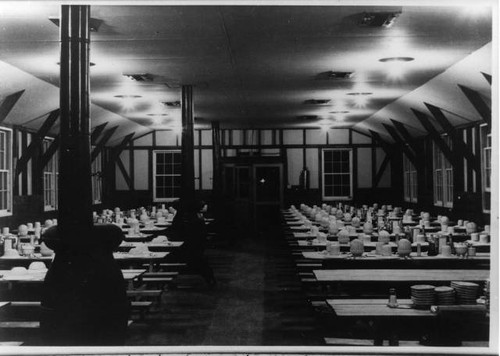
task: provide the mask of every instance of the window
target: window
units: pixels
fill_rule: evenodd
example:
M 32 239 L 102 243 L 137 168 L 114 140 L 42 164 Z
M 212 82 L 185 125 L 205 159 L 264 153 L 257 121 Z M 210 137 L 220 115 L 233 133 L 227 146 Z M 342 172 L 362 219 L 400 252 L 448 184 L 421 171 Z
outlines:
M 47 211 L 56 210 L 58 203 L 58 152 L 56 151 L 52 156 L 43 169 L 43 176 L 44 204 L 44 210 Z M 45 138 L 42 143 L 43 147 L 43 152 L 47 151 L 54 139 Z
M 491 133 L 488 126 L 485 125 L 480 127 L 481 131 L 482 164 L 482 168 L 483 192 L 482 191 L 483 197 L 483 212 L 490 212 L 491 196 L 491 144 L 492 142 Z
M 98 204 L 102 203 L 102 156 L 100 152 L 91 164 L 92 188 L 92 204 Z
M 404 189 L 404 200 L 407 202 L 412 202 L 417 203 L 417 191 L 418 187 L 417 182 L 417 171 L 412 163 L 404 153 L 403 155 L 403 161 L 404 183 L 403 181 Z
M 353 192 L 352 181 L 352 150 L 348 149 L 324 149 L 322 152 L 322 164 L 323 178 L 322 195 L 324 200 L 343 200 L 352 199 Z
M 12 154 L 11 139 L 12 131 L 2 128 L 0 130 L 0 216 L 12 215 Z
M 153 159 L 154 177 L 153 183 L 154 187 L 154 201 L 171 201 L 180 197 L 181 177 L 181 160 L 182 156 L 180 151 L 154 151 Z
M 434 175 L 433 179 L 434 185 L 434 204 L 437 206 L 447 207 L 449 208 L 453 207 L 453 169 L 451 163 L 447 160 L 442 152 L 434 142 L 433 147 L 433 163 Z M 448 136 L 444 136 L 443 138 L 446 144 L 451 148 L 451 141 Z

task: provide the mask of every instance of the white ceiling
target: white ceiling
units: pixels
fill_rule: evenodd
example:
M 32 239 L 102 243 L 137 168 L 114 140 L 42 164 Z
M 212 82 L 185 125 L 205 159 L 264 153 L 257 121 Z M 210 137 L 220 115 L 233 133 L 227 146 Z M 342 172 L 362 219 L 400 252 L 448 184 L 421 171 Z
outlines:
M 196 123 L 201 126 L 218 119 L 223 127 L 315 126 L 325 124 L 334 127 L 355 127 L 361 130 L 373 129 L 386 134 L 380 123 L 391 118 L 403 122 L 416 136 L 425 132 L 411 115 L 410 106 L 424 111 L 423 100 L 447 110 L 453 123 L 480 119 L 456 85 L 464 84 L 472 87 L 491 100 L 489 85 L 480 72 L 492 74 L 492 10 L 476 11 L 460 6 L 154 6 L 91 5 L 91 16 L 103 21 L 98 31 L 91 34 L 91 94 L 93 127 L 108 120 L 111 126 L 121 125 L 111 143 L 115 143 L 128 132 L 136 132 L 136 136 L 149 130 L 171 128 L 180 124 L 180 109 L 164 107 L 160 102 L 180 100 L 180 84 L 193 84 Z M 59 30 L 48 18 L 59 16 L 59 4 L 37 2 L 0 2 L 0 100 L 20 89 L 27 90 L 5 121 L 14 124 L 28 123 L 34 128 L 42 123 L 39 119 L 58 106 L 59 58 Z M 392 28 L 360 26 L 363 12 L 401 11 Z M 356 72 L 353 78 L 338 80 L 324 79 L 323 72 L 342 71 Z M 413 61 L 402 63 L 397 77 L 395 63 L 378 61 L 387 57 L 413 57 Z M 153 81 L 138 83 L 124 77 L 126 73 L 151 74 Z M 370 92 L 365 104 L 356 104 L 349 92 Z M 307 99 L 331 99 L 328 105 L 304 105 Z M 114 96 L 123 94 L 141 95 L 130 104 Z M 297 118 L 304 115 L 318 115 L 318 120 L 306 121 Z M 349 111 L 344 115 L 331 114 L 335 111 Z

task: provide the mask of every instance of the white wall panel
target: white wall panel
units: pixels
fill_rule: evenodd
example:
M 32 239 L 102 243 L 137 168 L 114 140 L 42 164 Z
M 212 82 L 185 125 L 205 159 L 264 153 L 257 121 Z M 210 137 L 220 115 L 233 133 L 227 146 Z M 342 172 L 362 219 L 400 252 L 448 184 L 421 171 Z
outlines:
M 276 148 L 269 148 L 265 149 L 261 149 L 261 155 L 266 156 L 279 156 L 280 154 L 280 149 Z
M 117 164 L 116 166 L 116 190 L 129 190 L 128 186 Z M 129 150 L 125 150 L 120 154 L 120 158 L 123 163 L 125 170 L 129 173 Z
M 148 150 L 134 150 L 134 188 L 137 190 L 149 190 L 149 171 L 152 167 L 149 167 Z
M 347 129 L 330 129 L 328 133 L 329 135 L 329 144 L 349 144 L 349 130 Z
M 157 131 L 156 134 L 156 144 L 159 146 L 175 146 L 176 142 L 177 134 L 173 131 L 161 130 L 163 131 Z M 179 143 L 180 145 L 180 141 L 179 139 Z
M 212 145 L 212 131 L 210 130 L 201 130 L 201 131 L 202 138 L 201 145 Z
M 306 131 L 306 144 L 326 144 L 326 131 L 325 131 L 321 129 L 309 129 L 307 130 Z
M 319 166 L 318 149 L 306 149 L 306 164 L 308 169 L 310 173 L 310 188 L 313 189 L 318 189 L 319 187 Z
M 153 144 L 153 135 L 156 133 L 151 133 L 153 134 L 148 134 L 137 139 L 132 142 L 134 142 L 134 146 L 152 146 Z
M 299 185 L 299 181 L 300 173 L 303 167 L 303 150 L 299 148 L 295 149 L 287 149 L 287 153 L 288 181 L 288 185 Z
M 264 145 L 271 145 L 272 143 L 272 130 L 262 130 L 261 133 L 261 144 Z
M 236 149 L 226 149 L 226 157 L 235 157 L 236 155 Z
M 232 130 L 232 133 L 233 145 L 242 145 L 243 143 L 243 130 Z
M 301 130 L 283 130 L 283 138 L 284 144 L 303 144 L 303 131 Z
M 211 149 L 203 149 L 202 152 L 202 189 L 205 190 L 211 190 L 213 185 L 213 154 Z
M 371 138 L 364 135 L 362 135 L 354 131 L 352 133 L 352 138 L 353 144 L 370 144 L 372 143 L 372 139 Z
M 371 154 L 371 148 L 357 148 L 357 168 L 358 188 L 368 188 L 372 186 L 372 172 L 371 167 L 372 169 Z
M 198 190 L 200 189 L 200 181 L 199 176 L 200 178 L 199 160 L 200 162 L 199 155 L 199 149 L 195 149 L 194 152 L 194 167 L 195 185 L 195 189 Z

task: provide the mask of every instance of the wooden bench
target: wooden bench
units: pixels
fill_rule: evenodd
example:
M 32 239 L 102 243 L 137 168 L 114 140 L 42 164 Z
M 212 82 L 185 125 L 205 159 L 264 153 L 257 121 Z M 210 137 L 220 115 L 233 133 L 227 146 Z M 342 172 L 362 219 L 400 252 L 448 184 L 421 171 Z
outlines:
M 136 300 L 144 298 L 152 298 L 159 302 L 163 291 L 158 289 L 138 289 L 136 290 L 127 290 L 127 296 L 133 298 L 137 299 Z
M 39 329 L 40 327 L 40 322 L 38 321 L 1 321 L 0 324 L 0 328 L 9 329 Z M 130 326 L 133 322 L 133 320 L 128 320 L 127 325 L 128 326 Z

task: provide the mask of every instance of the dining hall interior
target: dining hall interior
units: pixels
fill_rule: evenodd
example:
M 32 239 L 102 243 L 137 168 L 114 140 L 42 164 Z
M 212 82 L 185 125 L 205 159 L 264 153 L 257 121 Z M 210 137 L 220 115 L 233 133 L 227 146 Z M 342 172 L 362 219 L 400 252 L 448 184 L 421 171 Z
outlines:
M 498 354 L 498 117 L 498 5 L 495 1 L 377 2 L 335 1 L 265 3 L 252 1 L 212 2 L 84 2 L 0 1 L 0 354 L 58 354 L 120 354 L 301 353 L 344 354 L 403 353 Z

